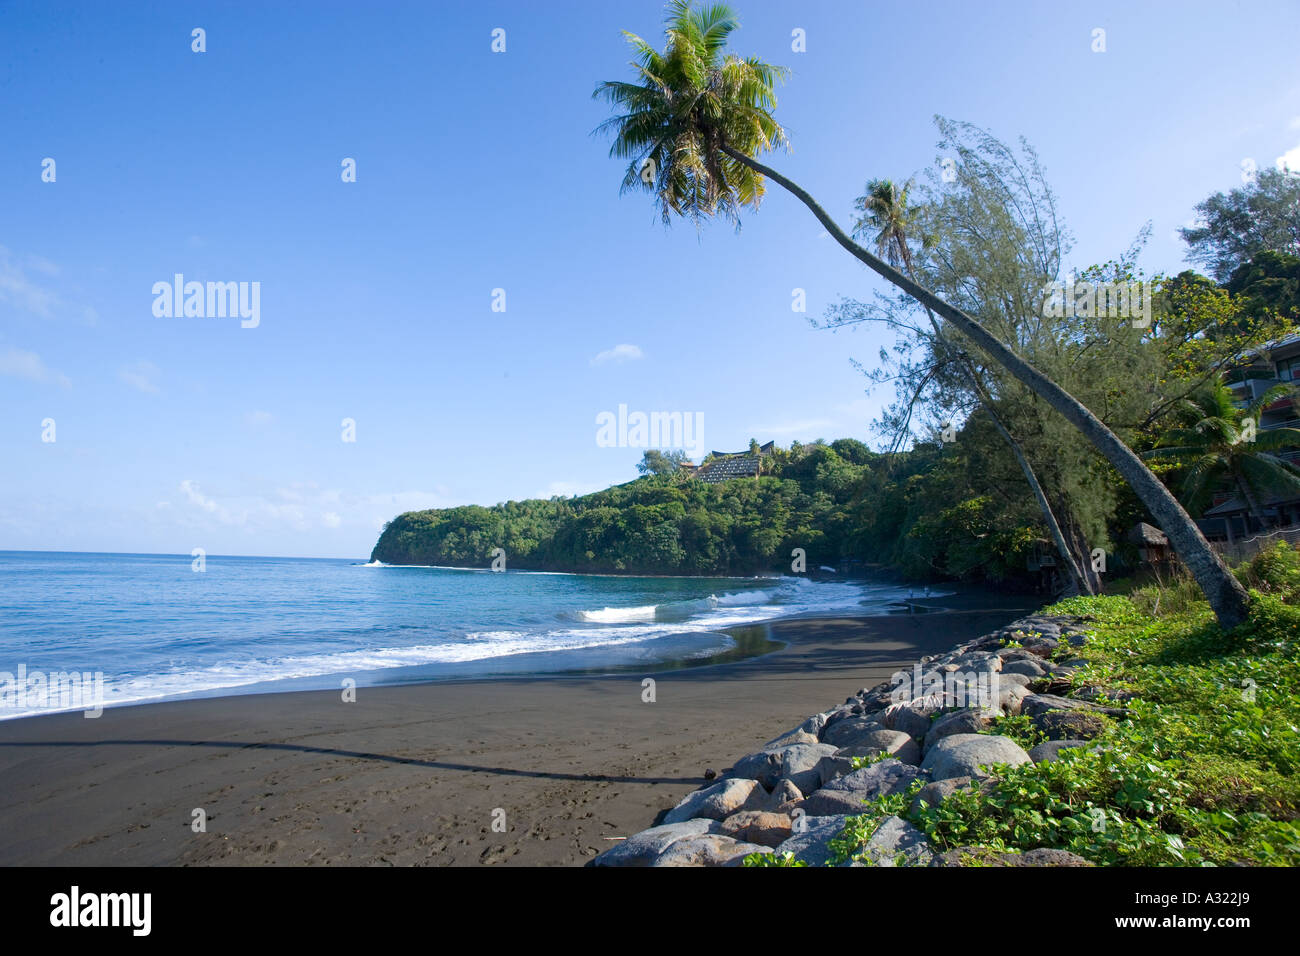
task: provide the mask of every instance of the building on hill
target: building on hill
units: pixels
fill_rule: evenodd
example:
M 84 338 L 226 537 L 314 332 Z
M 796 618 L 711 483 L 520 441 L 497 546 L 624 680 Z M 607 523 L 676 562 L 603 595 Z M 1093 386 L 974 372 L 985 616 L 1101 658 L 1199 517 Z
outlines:
M 761 471 L 762 458 L 771 456 L 775 448 L 775 441 L 770 441 L 758 448 L 757 454 L 752 454 L 749 450 L 733 453 L 713 451 L 705 463 L 694 470 L 693 477 L 707 483 L 717 483 L 738 478 L 757 478 Z
M 1293 334 L 1272 342 L 1242 357 L 1235 370 L 1234 380 L 1227 383 L 1236 396 L 1239 407 L 1244 407 L 1278 384 L 1286 383 L 1300 387 L 1300 334 Z M 1236 539 L 1264 531 L 1252 515 L 1247 502 L 1232 488 L 1223 488 L 1215 497 L 1211 506 L 1197 523 L 1208 539 L 1232 544 Z M 1268 524 L 1275 527 L 1294 527 L 1300 524 L 1300 494 L 1262 495 L 1261 506 Z M 1258 428 L 1265 431 L 1281 427 L 1300 427 L 1296 400 L 1284 398 L 1262 409 Z M 1300 464 L 1300 449 L 1290 448 L 1269 453 L 1292 464 Z

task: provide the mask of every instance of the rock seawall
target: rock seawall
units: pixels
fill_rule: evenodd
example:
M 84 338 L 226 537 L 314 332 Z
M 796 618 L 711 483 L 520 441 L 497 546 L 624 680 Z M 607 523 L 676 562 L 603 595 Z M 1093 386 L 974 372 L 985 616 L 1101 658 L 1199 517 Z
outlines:
M 951 792 L 990 780 L 992 765 L 1053 761 L 1062 748 L 1083 746 L 1102 730 L 1104 717 L 1124 716 L 1122 711 L 1071 694 L 1072 659 L 1054 663 L 1061 647 L 1080 647 L 1086 639 L 1082 618 L 1031 615 L 938 655 L 923 658 L 891 680 L 862 690 L 839 706 L 817 714 L 739 760 L 714 783 L 690 794 L 665 815 L 662 824 L 637 833 L 590 861 L 588 866 L 737 866 L 750 854 L 776 854 L 814 866 L 832 863 L 831 841 L 841 833 L 848 817 L 865 812 L 864 802 L 921 786 L 913 800 L 938 806 Z M 981 848 L 936 849 L 920 830 L 900 816 L 884 817 L 851 865 L 989 866 L 1092 865 L 1076 855 L 1046 847 L 1021 853 L 994 853 Z M 1010 738 L 985 732 L 999 716 L 1025 715 L 1049 739 L 1027 751 Z M 870 761 L 855 769 L 855 757 Z

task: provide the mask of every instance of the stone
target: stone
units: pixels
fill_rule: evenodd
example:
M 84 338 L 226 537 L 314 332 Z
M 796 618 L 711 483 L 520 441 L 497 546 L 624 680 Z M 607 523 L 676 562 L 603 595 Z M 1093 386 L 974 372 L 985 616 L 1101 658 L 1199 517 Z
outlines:
M 763 746 L 763 750 L 775 750 L 798 744 L 815 744 L 821 742 L 817 736 L 800 728 L 796 728 L 768 742 Z
M 940 739 L 930 748 L 922 763 L 922 769 L 929 771 L 933 780 L 941 780 L 963 776 L 986 777 L 991 775 L 988 768 L 996 764 L 1020 765 L 1031 762 L 1028 754 L 1010 738 L 996 735 L 976 734 L 957 734 Z
M 796 860 L 802 861 L 811 866 L 827 866 L 831 853 L 828 843 L 840 834 L 844 827 L 847 815 L 812 817 L 807 816 L 795 821 L 793 833 L 791 837 L 777 846 L 773 851 L 779 856 L 790 852 Z
M 999 686 L 1002 687 L 1013 684 L 1017 686 L 1028 688 L 1032 682 L 1032 678 L 1027 675 L 1016 673 L 1010 673 L 1005 670 L 999 674 Z
M 729 817 L 720 824 L 719 832 L 738 841 L 774 847 L 792 836 L 792 817 L 786 813 L 759 811 L 741 811 Z
M 675 842 L 650 863 L 650 867 L 684 867 L 721 866 L 738 862 L 751 853 L 772 853 L 771 847 L 736 840 L 722 834 L 704 834 L 682 838 Z
M 658 826 L 636 833 L 589 861 L 587 866 L 648 866 L 676 841 L 714 831 L 719 826 L 716 821 L 704 819 L 694 819 L 681 823 Z
M 868 737 L 882 729 L 881 721 L 874 717 L 855 717 L 840 721 L 826 729 L 823 734 L 821 742 L 834 745 L 838 748 L 857 745 Z
M 1086 711 L 1117 717 L 1127 716 L 1125 709 L 1108 707 L 1084 700 L 1047 693 L 1039 693 L 1027 697 L 1022 703 L 1022 713 L 1030 717 L 1034 717 L 1052 710 L 1063 710 Z
M 897 730 L 878 729 L 860 740 L 855 746 L 842 748 L 835 753 L 837 757 L 869 756 L 879 753 L 888 753 L 903 763 L 916 764 L 920 761 L 921 751 L 916 741 L 907 733 Z
M 917 768 L 893 759 L 885 759 L 836 779 L 806 797 L 798 806 L 810 817 L 862 813 L 866 802 L 880 796 L 905 792 L 913 782 L 924 775 Z
M 1029 756 L 1035 763 L 1052 762 L 1058 759 L 1061 750 L 1076 747 L 1086 746 L 1089 741 L 1070 739 L 1047 740 L 1038 744 L 1029 750 Z
M 783 810 L 802 800 L 804 795 L 794 783 L 787 779 L 779 781 L 773 790 L 769 798 L 769 806 L 774 810 Z
M 968 708 L 943 714 L 935 720 L 925 738 L 924 748 L 927 752 L 939 739 L 956 734 L 975 734 L 987 728 L 992 722 L 992 718 L 986 711 L 974 708 Z
M 931 865 L 949 867 L 971 866 L 984 867 L 1020 867 L 1053 866 L 1086 867 L 1095 865 L 1082 857 L 1059 849 L 1037 848 L 1022 853 L 1012 852 L 999 853 L 985 847 L 959 847 L 936 856 Z
M 911 809 L 913 813 L 919 812 L 923 804 L 933 807 L 939 806 L 954 792 L 965 789 L 971 784 L 974 778 L 967 776 L 960 776 L 932 782 L 923 786 L 913 799 Z
M 923 833 L 913 825 L 897 816 L 889 816 L 881 822 L 872 836 L 854 856 L 877 866 L 928 866 L 935 855 Z
M 1033 717 L 1033 724 L 1050 740 L 1091 740 L 1102 734 L 1106 727 L 1105 721 L 1099 714 L 1082 711 L 1068 711 L 1052 710 Z
M 1002 714 L 1013 716 L 1021 714 L 1023 701 L 1027 696 L 1032 696 L 1033 692 L 1027 687 L 1022 685 L 1012 683 L 1000 684 L 997 688 L 997 705 Z
M 690 794 L 664 816 L 664 823 L 673 824 L 696 818 L 706 818 L 714 820 L 722 820 L 738 811 L 763 807 L 768 803 L 768 794 L 756 780 L 731 778 Z
M 1032 660 L 1017 659 L 1005 665 L 1001 675 L 1023 675 L 1030 678 L 1043 676 L 1047 672 L 1042 664 Z
M 928 713 L 918 707 L 908 705 L 885 711 L 883 722 L 886 729 L 902 731 L 917 740 L 923 740 L 930 728 L 930 719 Z
M 832 755 L 838 747 L 828 744 L 793 745 L 780 752 L 781 767 L 780 778 L 789 780 L 803 793 L 811 792 L 820 786 L 821 780 L 818 764 L 823 757 Z

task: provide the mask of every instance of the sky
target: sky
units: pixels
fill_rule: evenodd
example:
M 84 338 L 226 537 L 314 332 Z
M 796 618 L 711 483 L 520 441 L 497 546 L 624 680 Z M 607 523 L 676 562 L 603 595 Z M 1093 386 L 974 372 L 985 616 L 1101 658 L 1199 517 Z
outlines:
M 805 208 L 775 185 L 741 227 L 661 223 L 646 194 L 618 192 L 624 168 L 595 129 L 609 111 L 590 95 L 600 80 L 631 78 L 623 29 L 663 45 L 659 0 L 428 3 L 86 3 L 0 2 L 0 549 L 367 557 L 384 522 L 406 510 L 584 493 L 634 478 L 643 449 L 598 441 L 597 417 L 606 412 L 681 412 L 700 424 L 702 450 L 849 436 L 880 446 L 870 423 L 890 395 L 868 387 L 850 359 L 871 363 L 889 336 L 873 326 L 828 333 L 811 324 L 843 296 L 867 300 L 882 284 L 830 240 Z M 1263 169 L 1289 153 L 1300 169 L 1300 76 L 1294 70 L 1300 3 L 871 3 L 734 0 L 741 22 L 731 49 L 791 67 L 776 110 L 793 146 L 767 160 L 807 189 L 845 225 L 868 178 L 908 178 L 937 163 L 935 114 L 971 122 L 1010 142 L 1023 135 L 1038 150 L 1075 243 L 1071 266 L 1113 259 L 1151 221 L 1143 268 L 1168 273 L 1187 267 L 1177 232 L 1207 195 L 1241 185 L 1245 160 Z M 161 315 L 156 283 L 257 282 L 256 325 L 252 318 Z

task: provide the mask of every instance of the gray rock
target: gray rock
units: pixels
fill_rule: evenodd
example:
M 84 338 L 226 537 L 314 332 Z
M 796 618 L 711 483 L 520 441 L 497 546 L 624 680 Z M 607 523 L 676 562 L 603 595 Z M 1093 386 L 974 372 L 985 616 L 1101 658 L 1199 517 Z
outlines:
M 918 812 L 923 804 L 933 807 L 939 806 L 954 792 L 967 788 L 974 778 L 966 776 L 960 776 L 931 782 L 923 787 L 913 799 L 911 809 L 913 813 Z
M 937 741 L 927 753 L 922 763 L 922 769 L 930 771 L 933 780 L 940 780 L 963 776 L 986 777 L 991 775 L 987 768 L 995 764 L 1019 765 L 1031 762 L 1028 754 L 1010 738 L 995 735 L 975 734 L 956 734 Z
M 738 841 L 758 844 L 773 847 L 792 836 L 792 819 L 790 814 L 759 811 L 742 811 L 729 817 L 721 823 L 719 832 Z
M 866 738 L 882 729 L 880 720 L 874 717 L 856 717 L 840 721 L 826 729 L 823 734 L 821 742 L 834 745 L 838 748 L 857 745 Z
M 886 728 L 903 732 L 917 740 L 923 740 L 930 728 L 931 721 L 927 712 L 919 707 L 910 705 L 901 707 L 885 712 L 883 722 Z
M 787 779 L 780 780 L 774 788 L 769 798 L 769 805 L 773 810 L 782 809 L 788 804 L 793 804 L 802 800 L 804 795 L 794 783 Z
M 780 752 L 780 777 L 791 781 L 802 792 L 807 793 L 819 788 L 821 781 L 820 771 L 817 766 L 822 758 L 834 754 L 837 748 L 829 744 L 804 744 L 789 747 Z
M 1062 739 L 1064 740 L 1049 740 L 1038 744 L 1028 751 L 1030 757 L 1035 763 L 1052 762 L 1058 759 L 1061 750 L 1076 747 L 1086 746 L 1089 741 L 1081 740 Z
M 935 720 L 925 738 L 924 748 L 927 752 L 939 739 L 957 734 L 975 734 L 985 729 L 992 723 L 992 718 L 987 711 L 974 708 L 967 708 L 942 715 Z
M 1030 717 L 1034 717 L 1052 710 L 1068 710 L 1096 712 L 1118 717 L 1127 715 L 1123 709 L 1105 707 L 1085 700 L 1064 697 L 1052 694 L 1036 694 L 1025 698 L 1022 704 L 1022 713 Z
M 753 779 L 768 788 L 774 787 L 781 778 L 781 751 L 761 751 L 746 756 L 737 761 L 728 773 L 731 777 Z
M 889 753 L 903 763 L 916 764 L 921 760 L 921 750 L 915 740 L 908 734 L 900 730 L 879 729 L 863 738 L 851 748 L 843 748 L 837 752 L 837 756 L 866 756 L 876 753 Z
M 678 840 L 715 831 L 718 826 L 717 822 L 705 819 L 694 819 L 685 822 L 654 827 L 634 834 L 618 844 L 589 861 L 588 866 L 647 866 Z
M 804 730 L 800 727 L 789 731 L 766 743 L 762 749 L 766 751 L 780 749 L 797 744 L 815 744 L 821 742 L 817 736 Z
M 1097 713 L 1074 710 L 1069 711 L 1052 710 L 1039 714 L 1032 718 L 1034 725 L 1050 740 L 1071 740 L 1076 739 L 1091 740 L 1101 735 L 1106 729 L 1105 719 Z
M 741 810 L 765 808 L 768 803 L 768 794 L 756 780 L 731 778 L 690 794 L 664 816 L 664 823 L 673 824 L 696 818 L 705 818 L 719 821 Z
M 879 826 L 860 851 L 854 854 L 877 866 L 928 866 L 933 859 L 934 854 L 923 833 L 911 824 L 897 816 L 888 816 Z
M 751 853 L 772 853 L 771 847 L 741 841 L 719 834 L 703 834 L 683 838 L 676 841 L 650 863 L 650 867 L 683 867 L 720 866 L 739 861 Z
M 1047 673 L 1041 663 L 1031 660 L 1017 659 L 1005 665 L 1002 672 L 1003 676 L 1018 675 L 1023 675 L 1031 678 L 1040 677 Z
M 893 759 L 886 759 L 838 778 L 806 797 L 798 806 L 810 817 L 860 813 L 864 812 L 864 803 L 880 796 L 904 792 L 917 779 L 924 775 L 918 768 Z
M 778 855 L 792 853 L 795 859 L 805 862 L 811 866 L 823 866 L 828 863 L 830 855 L 829 842 L 840 834 L 844 827 L 847 816 L 843 815 L 817 817 L 806 816 L 796 820 L 794 834 L 788 839 L 777 846 L 774 851 Z
M 1017 673 L 1010 673 L 1004 669 L 999 675 L 999 687 L 1005 687 L 1013 684 L 1017 686 L 1028 688 L 1034 678 L 1028 675 Z
M 998 705 L 1004 714 L 1015 716 L 1021 713 L 1024 699 L 1033 694 L 1027 686 L 1009 682 L 1005 683 L 1000 682 L 998 689 Z
M 999 853 L 986 847 L 957 847 L 935 857 L 931 865 L 949 867 L 973 866 L 982 867 L 1093 866 L 1091 862 L 1067 851 L 1044 848 L 1036 848 L 1023 853 L 1011 852 Z

